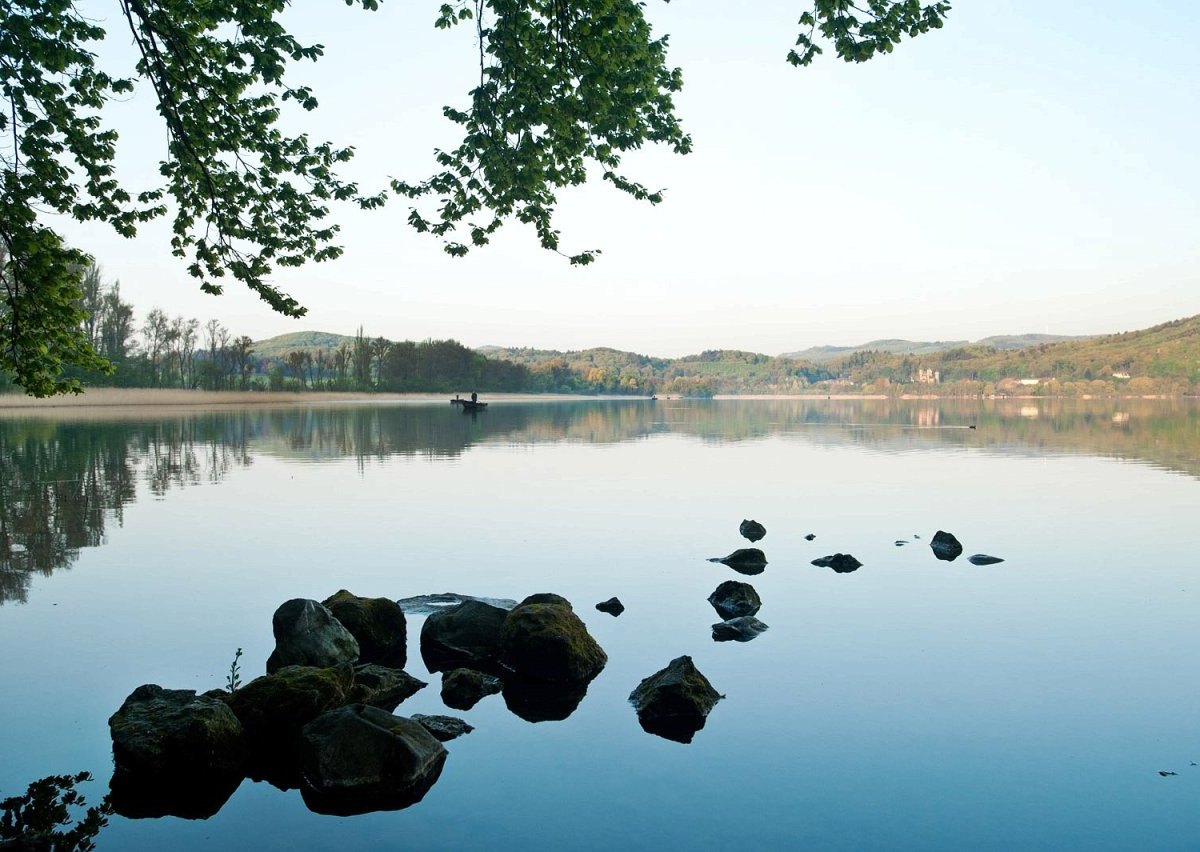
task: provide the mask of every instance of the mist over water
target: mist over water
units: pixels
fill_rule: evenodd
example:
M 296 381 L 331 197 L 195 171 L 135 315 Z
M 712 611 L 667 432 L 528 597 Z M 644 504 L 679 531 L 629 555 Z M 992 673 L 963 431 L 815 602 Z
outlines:
M 0 706 L 0 799 L 49 774 L 91 770 L 90 801 L 104 795 L 112 765 L 107 719 L 140 683 L 201 691 L 221 687 L 236 647 L 249 680 L 272 652 L 271 613 L 290 597 L 324 599 L 339 589 L 395 599 L 446 592 L 517 601 L 537 591 L 565 595 L 608 655 L 608 664 L 565 720 L 530 723 L 493 695 L 465 713 L 446 709 L 416 647 L 423 615 L 409 615 L 409 672 L 431 683 L 395 712 L 462 715 L 476 731 L 451 743 L 443 774 L 422 801 L 405 810 L 338 819 L 309 812 L 298 793 L 246 781 L 211 819 L 113 820 L 97 839 L 99 849 L 340 848 L 508 849 L 717 848 L 1188 848 L 1200 834 L 1199 704 L 1200 590 L 1192 529 L 1200 500 L 1200 408 L 1180 401 L 615 401 L 494 404 L 474 417 L 448 405 L 324 406 L 69 418 L 0 416 L 0 639 L 7 699 Z M 645 733 L 626 698 L 639 681 L 686 653 L 724 696 L 688 745 Z M 749 642 L 713 642 L 711 592 L 729 578 L 754 584 L 768 629 Z M 750 577 L 708 560 L 751 545 L 737 533 L 743 518 L 763 523 L 766 570 Z M 954 533 L 966 550 L 952 563 L 935 559 L 928 544 L 938 529 Z M 851 553 L 863 566 L 847 573 L 811 565 L 814 558 Z M 615 594 L 627 609 L 616 619 L 593 608 Z M 966 557 L 980 552 L 1005 561 L 976 567 Z

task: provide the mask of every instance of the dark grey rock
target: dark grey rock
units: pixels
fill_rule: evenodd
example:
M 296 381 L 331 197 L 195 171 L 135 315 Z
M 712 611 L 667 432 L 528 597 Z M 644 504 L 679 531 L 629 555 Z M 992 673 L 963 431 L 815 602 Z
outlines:
M 898 547 L 904 546 L 909 542 L 906 540 L 895 540 L 894 545 Z
M 348 702 L 368 704 L 391 712 L 402 702 L 429 684 L 414 677 L 401 669 L 372 664 L 354 666 L 354 679 Z
M 620 615 L 626 608 L 617 597 L 612 598 L 597 604 L 595 608 L 600 611 L 611 615 L 615 617 Z
M 146 684 L 134 690 L 109 720 L 116 770 L 167 779 L 181 779 L 196 774 L 241 775 L 246 759 L 246 743 L 243 725 L 227 704 L 217 699 L 197 695 L 194 690 L 168 690 L 154 684 Z
M 475 601 L 508 610 L 516 606 L 516 601 L 509 599 L 481 597 L 452 593 L 437 593 L 399 599 L 397 603 L 405 613 L 412 615 L 427 615 L 443 611 L 468 601 Z
M 441 697 L 446 706 L 460 710 L 469 710 L 485 696 L 498 693 L 501 689 L 501 682 L 499 678 L 467 668 L 458 668 L 444 673 L 442 678 Z
M 367 598 L 355 596 L 346 590 L 341 590 L 322 603 L 345 628 L 353 635 L 359 646 L 359 662 L 376 664 L 402 670 L 406 663 L 407 632 L 405 614 L 396 602 L 385 598 Z
M 812 560 L 811 564 L 820 567 L 827 567 L 831 568 L 838 573 L 850 573 L 855 571 L 863 564 L 850 554 L 844 554 L 838 553 Z
M 420 641 L 422 657 L 431 671 L 441 671 L 461 667 L 488 670 L 496 665 L 500 650 L 501 629 L 510 611 L 479 601 L 470 600 L 428 616 L 421 630 Z
M 697 670 L 690 656 L 682 656 L 675 659 L 665 668 L 642 680 L 628 697 L 637 712 L 640 725 L 648 732 L 677 742 L 690 743 L 695 733 L 703 728 L 709 713 L 721 696 L 702 673 Z
M 1000 563 L 1006 561 L 1002 558 L 984 554 L 975 554 L 968 557 L 968 561 L 974 565 L 980 566 Z
M 590 634 L 582 621 L 569 607 L 554 602 L 542 603 L 521 603 L 508 614 L 502 626 L 500 661 L 505 668 L 529 678 L 562 683 L 587 682 L 596 676 L 607 664 L 607 655 Z
M 931 541 L 930 546 L 937 559 L 945 561 L 953 561 L 963 553 L 963 546 L 952 534 L 938 530 Z
M 767 560 L 763 551 L 757 548 L 745 548 L 739 549 L 724 557 L 711 558 L 707 561 L 723 564 L 742 574 L 755 575 L 763 573 L 767 564 Z
M 816 538 L 815 534 L 809 533 L 804 536 L 805 540 L 808 541 L 812 541 Z
M 367 705 L 354 704 L 325 713 L 304 727 L 300 740 L 300 760 L 305 784 L 302 791 L 305 802 L 311 810 L 321 813 L 345 816 L 381 810 L 397 810 L 419 802 L 440 776 L 447 754 L 441 743 L 419 723 Z
M 761 607 L 762 603 L 757 591 L 749 584 L 732 580 L 727 580 L 719 585 L 707 599 L 722 619 L 727 619 L 755 615 Z
M 314 600 L 292 599 L 281 605 L 274 614 L 272 623 L 276 647 L 268 659 L 266 669 L 269 674 L 283 667 L 293 665 L 327 667 L 357 661 L 360 647 L 354 637 L 326 607 Z
M 768 629 L 769 626 L 752 616 L 742 616 L 717 623 L 712 625 L 712 639 L 719 642 L 728 641 L 748 642 Z
M 766 528 L 760 523 L 755 520 L 746 520 L 744 519 L 739 526 L 739 533 L 745 538 L 752 542 L 757 542 L 766 536 Z
M 474 731 L 474 727 L 460 718 L 442 715 L 434 715 L 414 714 L 410 718 L 421 725 L 440 742 L 447 742 Z

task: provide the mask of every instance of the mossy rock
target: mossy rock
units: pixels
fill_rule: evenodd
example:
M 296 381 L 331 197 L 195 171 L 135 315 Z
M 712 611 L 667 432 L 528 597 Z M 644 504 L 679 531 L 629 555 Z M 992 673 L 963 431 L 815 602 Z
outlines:
M 257 678 L 239 689 L 232 697 L 230 706 L 244 727 L 252 743 L 291 741 L 297 737 L 304 725 L 326 712 L 349 702 L 354 680 L 353 668 L 348 664 L 335 667 L 286 666 L 269 675 Z
M 359 643 L 359 663 L 371 663 L 392 668 L 402 669 L 406 664 L 407 635 L 405 613 L 395 601 L 385 598 L 369 598 L 359 597 L 344 589 L 327 599 L 322 603 Z
M 556 603 L 528 603 L 519 605 L 508 614 L 502 627 L 500 663 L 512 671 L 529 678 L 560 683 L 577 683 L 591 681 L 607 664 L 607 655 L 590 634 L 582 621 L 569 607 Z

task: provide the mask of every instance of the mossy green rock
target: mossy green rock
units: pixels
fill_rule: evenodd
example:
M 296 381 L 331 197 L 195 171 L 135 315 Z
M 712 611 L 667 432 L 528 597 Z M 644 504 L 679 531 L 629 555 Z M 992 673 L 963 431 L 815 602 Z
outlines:
M 349 699 L 354 681 L 353 668 L 349 664 L 328 668 L 301 666 L 286 666 L 269 675 L 257 678 L 239 689 L 233 696 L 230 706 L 252 741 L 257 743 L 289 741 L 297 737 L 304 725 L 331 709 L 344 705 Z
M 135 689 L 109 720 L 114 759 L 118 771 L 165 779 L 206 774 L 224 774 L 239 775 L 244 765 L 246 748 L 242 724 L 226 704 L 218 700 L 198 695 L 192 690 L 167 690 L 153 683 Z
M 405 613 L 395 601 L 385 598 L 369 598 L 359 597 L 346 590 L 340 590 L 322 603 L 349 632 L 359 645 L 359 663 L 370 663 L 402 670 L 406 663 L 406 649 L 407 637 Z
M 512 610 L 505 619 L 501 632 L 501 664 L 513 671 L 528 678 L 561 683 L 577 683 L 589 681 L 603 669 L 608 656 L 590 634 L 581 619 L 567 606 L 556 603 L 523 603 Z
M 679 742 L 690 743 L 695 733 L 704 727 L 708 713 L 721 697 L 708 680 L 695 666 L 690 656 L 684 655 L 673 660 L 665 668 L 642 680 L 629 697 L 637 712 L 640 724 L 646 732 Z

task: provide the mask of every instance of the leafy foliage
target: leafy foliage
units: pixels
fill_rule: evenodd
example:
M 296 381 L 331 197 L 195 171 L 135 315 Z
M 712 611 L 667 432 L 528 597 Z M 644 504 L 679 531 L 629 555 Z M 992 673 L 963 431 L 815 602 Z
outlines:
M 86 799 L 74 788 L 78 784 L 93 779 L 90 773 L 82 772 L 75 775 L 49 776 L 30 783 L 24 796 L 8 798 L 0 802 L 0 840 L 12 840 L 28 844 L 17 848 L 33 848 L 53 850 L 57 852 L 89 852 L 95 848 L 93 839 L 106 824 L 112 809 L 106 797 L 102 804 L 88 808 L 78 823 L 68 829 L 74 820 L 72 808 L 86 808 Z
M 107 223 L 127 237 L 150 218 L 172 216 L 171 249 L 206 292 L 220 294 L 228 277 L 241 282 L 284 316 L 303 316 L 305 308 L 269 281 L 274 269 L 339 257 L 338 226 L 329 220 L 332 202 L 349 202 L 367 210 L 384 204 L 386 192 L 365 193 L 337 174 L 354 150 L 281 130 L 285 108 L 313 111 L 319 104 L 312 90 L 286 75 L 294 63 L 319 60 L 323 46 L 302 44 L 279 23 L 288 0 L 118 0 L 139 57 L 129 78 L 113 78 L 96 67 L 91 46 L 109 35 L 66 0 L 5 0 L 0 9 L 0 239 L 9 259 L 0 266 L 5 292 L 0 317 L 0 367 L 36 396 L 81 389 L 77 378 L 63 378 L 61 369 L 104 370 L 80 312 L 82 256 L 39 220 L 48 213 Z M 667 37 L 654 35 L 641 3 L 633 0 L 455 0 L 440 6 L 433 24 L 442 29 L 470 22 L 478 39 L 480 76 L 464 108 L 445 106 L 444 115 L 463 129 L 463 141 L 453 150 L 435 152 L 438 171 L 423 181 L 392 180 L 391 190 L 415 202 L 407 219 L 416 230 L 440 238 L 453 257 L 483 245 L 510 218 L 532 225 L 543 248 L 559 252 L 560 234 L 552 223 L 559 191 L 597 176 L 635 198 L 656 205 L 664 196 L 622 171 L 626 154 L 653 142 L 685 155 L 693 145 L 676 114 L 673 97 L 682 88 L 682 72 L 667 63 Z M 908 37 L 939 26 L 950 4 L 921 5 L 915 0 L 815 0 L 800 21 L 809 28 L 788 59 L 805 66 L 821 51 L 812 39 L 819 31 L 847 61 L 863 61 Z M 168 136 L 158 186 L 134 195 L 114 178 L 117 133 L 101 124 L 101 110 L 111 98 L 131 93 L 139 80 L 150 86 Z M 566 254 L 574 265 L 593 262 L 597 249 Z M 375 11 L 379 0 L 346 0 L 347 5 Z

